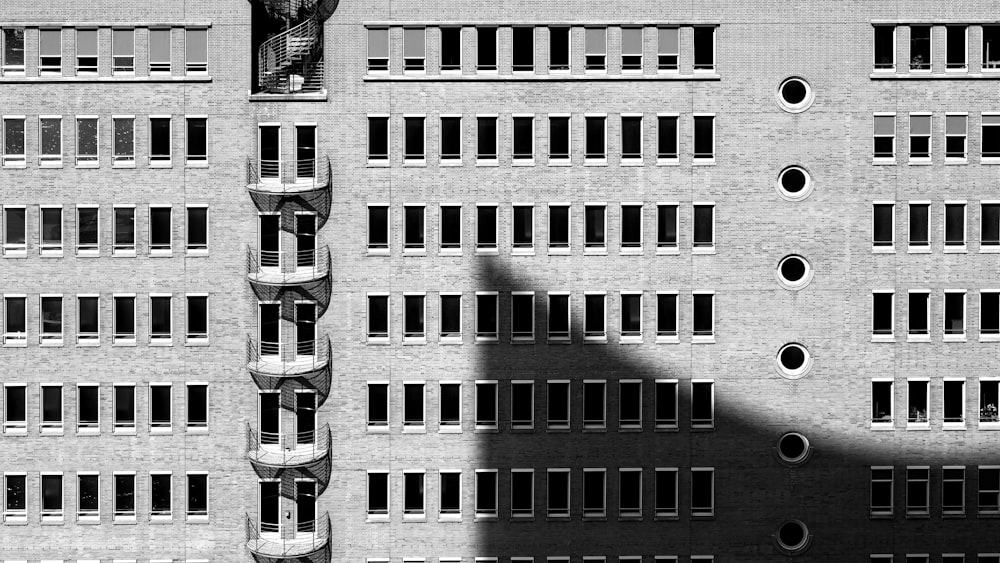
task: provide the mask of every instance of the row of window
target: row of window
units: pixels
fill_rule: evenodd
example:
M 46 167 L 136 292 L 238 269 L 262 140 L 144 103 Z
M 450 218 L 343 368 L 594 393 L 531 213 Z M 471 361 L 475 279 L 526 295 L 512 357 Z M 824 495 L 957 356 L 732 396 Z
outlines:
M 170 346 L 183 334 L 185 345 L 206 345 L 209 341 L 209 320 L 208 293 L 188 293 L 184 295 L 183 332 L 179 335 L 174 314 L 176 297 L 169 293 L 150 293 L 147 300 L 133 293 L 119 293 L 111 296 L 111 344 L 121 346 L 135 346 L 139 340 L 137 317 L 148 320 L 148 346 Z M 101 346 L 102 327 L 107 330 L 107 321 L 102 319 L 102 307 L 107 307 L 107 300 L 102 304 L 100 294 L 77 294 L 75 317 L 75 344 L 79 346 Z M 64 298 L 63 294 L 39 294 L 38 299 L 38 345 L 43 346 L 63 346 L 66 334 Z M 28 343 L 28 296 L 24 294 L 3 294 L 3 347 L 25 347 Z M 146 304 L 145 312 L 136 308 L 139 303 Z
M 576 27 L 554 26 L 477 26 L 403 27 L 400 34 L 393 34 L 388 27 L 367 26 L 367 70 L 369 74 L 389 74 L 390 68 L 402 70 L 404 74 L 427 74 L 428 36 L 437 42 L 437 49 L 431 48 L 438 60 L 438 70 L 443 74 L 461 74 L 463 67 L 463 55 L 467 41 L 474 42 L 475 61 L 464 66 L 482 74 L 496 74 L 507 66 L 499 61 L 511 62 L 511 71 L 516 74 L 531 74 L 547 69 L 548 74 L 570 73 L 573 69 L 573 37 L 582 35 L 584 69 L 586 73 L 608 74 L 610 57 L 620 55 L 621 74 L 641 74 L 645 68 L 654 68 L 659 72 L 675 73 L 679 71 L 681 26 L 640 26 L 618 27 L 598 26 Z M 716 68 L 715 55 L 715 25 L 693 26 L 692 44 L 684 47 L 692 52 L 694 72 L 714 72 Z M 655 65 L 646 59 L 652 57 L 652 52 L 644 56 L 645 38 L 656 41 Z M 391 52 L 402 53 L 401 65 L 390 65 Z M 400 36 L 402 41 L 402 50 L 398 44 L 392 49 L 390 38 Z M 547 61 L 537 60 L 537 53 L 547 53 Z M 619 53 L 609 52 L 609 45 L 619 49 Z M 609 29 L 617 41 L 608 41 Z
M 943 68 L 947 72 L 965 73 L 969 71 L 969 25 L 963 24 L 933 25 L 927 24 L 911 24 L 907 26 L 881 25 L 874 25 L 874 71 L 879 72 L 898 72 L 907 70 L 911 73 L 930 73 L 937 68 Z M 982 70 L 986 72 L 1000 70 L 1000 25 L 981 25 L 982 35 Z M 897 29 L 907 27 L 909 32 L 909 61 L 901 61 L 897 66 Z M 943 41 L 945 45 L 945 59 L 943 64 L 934 60 L 933 53 L 943 51 L 935 48 L 936 41 Z
M 585 556 L 580 559 L 563 556 L 549 556 L 544 558 L 538 557 L 538 563 L 571 563 L 571 560 L 586 563 L 609 563 L 606 556 Z M 438 557 L 438 563 L 498 563 L 499 557 L 476 557 L 472 558 L 452 557 Z M 677 563 L 681 561 L 677 556 L 669 555 L 656 555 L 651 558 L 647 556 L 645 560 L 649 563 Z M 689 562 L 694 563 L 711 563 L 715 560 L 713 555 L 691 555 Z M 643 563 L 644 556 L 617 556 L 618 563 Z M 524 557 L 509 557 L 509 563 L 535 563 L 536 558 L 528 556 Z M 434 559 L 405 557 L 401 559 L 401 563 L 432 563 Z M 366 559 L 366 563 L 389 563 L 400 560 L 396 559 L 371 557 Z M 90 563 L 82 561 L 78 563 Z
M 935 412 L 940 417 L 943 429 L 965 429 L 970 417 L 967 416 L 966 379 L 951 377 L 944 378 L 940 387 L 936 383 L 933 387 L 929 377 L 907 378 L 905 385 L 905 416 L 899 416 L 896 411 L 895 394 L 896 382 L 891 378 L 874 378 L 871 383 L 871 429 L 892 429 L 897 419 L 905 420 L 907 429 L 928 429 L 930 425 L 932 400 L 932 389 L 941 395 L 939 400 L 940 410 Z M 971 420 L 978 421 L 978 429 L 1000 430 L 1000 415 L 997 410 L 1000 403 L 1000 378 L 983 377 L 978 380 L 978 406 Z
M 100 560 L 96 559 L 92 560 L 63 560 L 43 559 L 38 563 L 146 563 L 148 560 L 148 563 L 209 563 L 209 559 L 177 559 L 163 558 L 144 560 L 115 558 L 111 559 Z M 4 560 L 4 563 L 29 563 L 25 560 Z
M 40 383 L 37 390 L 38 408 L 30 411 L 39 413 L 38 427 L 40 435 L 63 435 L 67 424 L 64 385 L 59 383 Z M 151 434 L 168 434 L 173 432 L 175 425 L 173 384 L 169 382 L 150 382 L 148 388 L 149 430 Z M 115 383 L 112 387 L 111 405 L 113 433 L 135 435 L 138 423 L 137 388 L 136 383 Z M 29 395 L 27 383 L 4 383 L 3 388 L 3 433 L 9 435 L 25 435 L 29 431 L 27 418 Z M 76 384 L 76 412 L 75 429 L 77 434 L 101 434 L 101 386 L 96 383 Z M 208 431 L 208 383 L 190 382 L 183 385 L 183 402 L 176 401 L 184 411 L 183 428 L 188 433 L 202 433 Z
M 101 117 L 93 115 L 73 116 L 75 147 L 65 147 L 63 115 L 40 115 L 38 119 L 37 152 L 38 166 L 44 168 L 62 168 L 66 151 L 71 151 L 70 158 L 77 168 L 95 168 L 100 166 L 101 128 Z M 135 168 L 137 161 L 136 148 L 137 142 L 137 119 L 135 115 L 113 115 L 111 119 L 111 130 L 104 129 L 103 135 L 110 135 L 112 142 L 104 144 L 110 150 L 112 168 Z M 150 115 L 147 120 L 140 120 L 140 129 L 145 124 L 149 168 L 171 168 L 174 162 L 173 135 L 173 117 L 169 115 Z M 4 115 L 2 119 L 2 166 L 8 168 L 26 168 L 28 161 L 26 138 L 27 116 Z M 203 115 L 184 115 L 183 162 L 186 167 L 206 167 L 208 162 L 207 116 Z
M 472 416 L 475 430 L 497 431 L 504 427 L 514 430 L 533 430 L 536 426 L 536 415 L 544 410 L 544 429 L 551 431 L 571 431 L 571 418 L 585 430 L 608 430 L 608 381 L 598 379 L 590 379 L 576 383 L 566 380 L 549 380 L 538 383 L 537 387 L 544 387 L 544 403 L 539 405 L 536 413 L 536 382 L 531 380 L 512 380 L 503 384 L 510 403 L 505 402 L 502 416 L 499 400 L 501 383 L 495 380 L 478 380 L 464 384 L 460 381 L 441 381 L 436 385 L 421 381 L 402 381 L 402 413 L 396 412 L 394 418 L 402 415 L 402 432 L 425 432 L 428 423 L 427 402 L 428 389 L 436 389 L 438 429 L 442 434 L 463 432 L 464 389 L 474 388 L 474 412 Z M 623 379 L 610 384 L 618 395 L 611 398 L 611 405 L 617 405 L 617 422 L 619 431 L 642 431 L 644 426 L 644 403 L 652 402 L 652 420 L 645 422 L 656 430 L 672 431 L 679 429 L 679 406 L 678 381 L 674 379 L 658 379 L 646 382 L 645 392 L 642 379 Z M 714 381 L 696 379 L 690 381 L 690 428 L 697 430 L 709 430 L 715 428 L 715 404 Z M 369 432 L 388 432 L 393 411 L 390 396 L 390 382 L 370 380 L 367 384 L 367 427 Z
M 571 343 L 575 332 L 579 339 L 579 327 L 574 327 L 572 320 L 571 292 L 547 292 L 545 299 L 545 334 L 548 343 Z M 510 338 L 512 343 L 534 343 L 536 338 L 536 308 L 535 291 L 517 291 L 509 293 L 510 311 Z M 474 297 L 474 336 L 476 342 L 498 342 L 500 338 L 500 293 L 495 291 L 478 291 Z M 583 342 L 606 343 L 608 339 L 608 291 L 588 291 L 583 294 Z M 650 330 L 643 328 L 643 291 L 621 291 L 619 295 L 620 311 L 620 343 L 641 343 Z M 422 344 L 427 342 L 426 292 L 403 292 L 402 343 Z M 439 342 L 443 344 L 461 344 L 464 338 L 462 293 L 440 292 L 439 297 Z M 715 292 L 699 291 L 691 294 L 691 319 L 692 341 L 698 343 L 715 342 Z M 368 292 L 367 297 L 367 339 L 369 343 L 386 344 L 390 343 L 390 293 Z M 674 291 L 657 291 L 655 295 L 656 318 L 655 331 L 657 342 L 678 342 L 678 293 Z
M 587 113 L 574 119 L 571 113 L 550 113 L 540 120 L 533 114 L 513 114 L 509 121 L 500 119 L 497 114 L 476 114 L 470 126 L 464 126 L 462 114 L 441 114 L 439 125 L 438 157 L 440 166 L 458 166 L 463 164 L 464 155 L 472 148 L 471 158 L 477 166 L 497 166 L 500 158 L 500 126 L 511 128 L 503 134 L 510 139 L 510 158 L 513 166 L 533 166 L 537 157 L 547 156 L 548 165 L 571 165 L 573 153 L 573 123 L 583 127 L 583 161 L 585 165 L 608 165 L 609 116 L 605 113 Z M 621 165 L 642 165 L 647 154 L 655 154 L 656 164 L 677 164 L 680 144 L 679 113 L 657 113 L 655 120 L 656 135 L 654 149 L 647 149 L 643 114 L 620 114 L 620 128 L 614 132 L 620 140 L 619 153 Z M 402 129 L 402 165 L 425 166 L 429 160 L 427 114 L 402 114 L 402 123 L 395 124 Z M 691 152 L 694 164 L 715 164 L 715 113 L 698 113 L 691 116 Z M 390 114 L 368 114 L 368 165 L 390 166 Z M 547 154 L 543 155 L 538 148 L 537 123 L 547 123 Z M 466 140 L 470 135 L 474 140 L 471 148 Z
M 106 475 L 103 486 L 100 472 L 76 471 L 76 521 L 80 523 L 100 524 L 102 514 L 102 497 L 110 493 L 112 521 L 133 523 L 144 510 L 139 508 L 140 483 L 144 476 L 134 471 L 112 471 L 109 492 Z M 181 487 L 175 486 L 173 473 L 167 471 L 149 473 L 149 488 L 146 492 L 149 497 L 149 522 L 170 522 L 173 518 L 175 499 L 182 494 L 185 519 L 190 522 L 209 521 L 209 474 L 202 471 L 185 471 Z M 74 514 L 66 512 L 67 484 L 72 483 L 72 477 L 59 472 L 42 472 L 38 475 L 39 517 L 42 523 L 61 523 Z M 3 517 L 6 524 L 27 524 L 28 475 L 24 473 L 4 472 L 4 508 Z
M 609 470 L 605 468 L 586 468 L 574 471 L 568 468 L 550 468 L 540 471 L 545 496 L 543 517 L 567 519 L 577 516 L 586 519 L 605 519 L 609 517 L 608 496 L 609 483 L 618 500 L 617 515 L 618 519 L 641 520 L 649 513 L 644 504 L 651 504 L 653 518 L 678 518 L 678 468 L 657 468 L 652 470 L 640 468 L 625 468 Z M 514 519 L 535 517 L 536 486 L 535 468 L 516 468 L 509 471 L 509 482 L 503 484 L 510 492 L 510 504 L 505 511 L 499 505 L 499 471 L 495 469 L 478 469 L 473 471 L 474 519 L 498 519 L 502 512 Z M 402 515 L 404 520 L 424 520 L 428 516 L 427 498 L 430 494 L 426 470 L 403 470 L 402 475 Z M 442 469 L 438 471 L 438 514 L 440 520 L 460 520 L 463 516 L 463 471 Z M 691 467 L 690 472 L 690 517 L 714 517 L 714 467 Z M 388 520 L 390 507 L 390 480 L 388 471 L 368 470 L 367 511 L 369 521 Z M 573 497 L 579 498 L 579 507 L 573 506 Z M 643 473 L 652 475 L 644 482 Z
M 75 249 L 76 256 L 92 257 L 101 255 L 101 210 L 99 205 L 75 204 L 69 214 L 69 221 L 76 223 L 68 228 L 75 236 L 75 242 L 66 241 L 64 206 L 55 204 L 40 204 L 36 216 L 32 205 L 30 217 L 38 223 L 37 247 L 40 256 L 63 256 L 65 248 Z M 112 207 L 109 221 L 104 227 L 111 239 L 111 255 L 116 256 L 137 256 L 137 206 L 133 204 L 117 204 Z M 24 205 L 3 205 L 2 210 L 2 248 L 4 257 L 27 257 L 29 234 L 34 230 L 29 227 L 29 207 Z M 148 255 L 153 256 L 171 256 L 175 246 L 173 242 L 175 214 L 171 204 L 150 204 L 145 218 L 148 224 Z M 209 211 L 207 206 L 189 204 L 184 207 L 184 237 L 183 246 L 187 255 L 206 255 L 209 248 Z
M 205 76 L 208 71 L 208 29 L 191 27 L 173 29 L 169 26 L 142 28 L 107 28 L 93 27 L 56 27 L 46 28 L 5 27 L 0 34 L 0 50 L 2 57 L 0 64 L 0 76 L 26 76 L 30 66 L 25 63 L 37 56 L 37 76 L 46 77 L 72 76 L 95 77 L 101 74 L 100 69 L 111 65 L 111 76 L 134 77 L 137 73 L 137 40 L 147 42 L 138 52 L 146 54 L 149 76 L 168 76 L 172 74 L 172 52 L 174 44 L 182 42 L 184 54 L 183 73 L 189 76 Z M 105 42 L 111 43 L 111 53 L 100 53 L 99 44 Z M 25 41 L 26 33 L 37 34 L 37 42 Z M 25 48 L 37 45 L 37 54 Z
M 513 203 L 509 212 L 511 254 L 534 254 L 536 245 L 536 231 L 544 225 L 546 232 L 543 240 L 549 254 L 570 254 L 573 241 L 573 205 L 567 202 L 538 205 L 531 203 Z M 647 205 L 640 202 L 611 205 L 596 202 L 583 205 L 583 216 L 576 215 L 583 227 L 582 240 L 584 254 L 607 254 L 609 239 L 609 206 L 613 215 L 618 215 L 620 252 L 625 255 L 642 253 L 646 238 L 645 227 Z M 692 252 L 698 254 L 715 253 L 715 204 L 711 202 L 695 202 L 682 219 L 690 224 Z M 444 203 L 438 207 L 437 228 L 439 253 L 461 255 L 464 243 L 463 206 L 459 203 Z M 428 206 L 420 203 L 402 205 L 402 249 L 404 254 L 425 254 L 428 246 Z M 676 202 L 660 202 L 655 205 L 655 250 L 662 255 L 679 253 L 680 204 Z M 495 203 L 476 203 L 474 212 L 475 252 L 481 254 L 497 253 L 499 244 L 499 206 Z M 392 228 L 389 204 L 369 203 L 367 249 L 370 255 L 389 253 Z M 547 219 L 538 221 L 536 209 L 545 211 Z
M 962 164 L 968 163 L 969 149 L 969 114 L 965 112 L 945 113 L 944 139 L 944 162 Z M 930 112 L 909 114 L 909 164 L 925 164 L 930 163 L 935 152 L 932 141 L 933 135 L 933 117 Z M 897 155 L 896 136 L 897 132 L 896 113 L 892 112 L 874 113 L 873 144 L 873 163 L 894 163 Z M 985 113 L 981 113 L 981 164 L 1000 164 L 1000 113 Z
M 969 238 L 968 215 L 968 202 L 963 200 L 950 200 L 944 202 L 941 217 L 940 229 L 944 253 L 954 252 L 961 253 L 966 252 Z M 907 252 L 912 253 L 928 253 L 933 239 L 931 201 L 909 201 L 907 205 Z M 896 234 L 896 201 L 874 201 L 873 206 L 872 238 L 873 252 L 895 252 Z M 980 213 L 980 252 L 1000 252 L 1000 201 L 981 201 L 979 209 Z
M 983 554 L 973 555 L 969 554 L 968 563 L 1000 563 L 1000 554 Z M 930 563 L 930 558 L 929 554 L 907 554 L 901 558 L 904 563 Z M 945 553 L 941 555 L 941 563 L 966 563 L 967 559 L 965 554 Z M 895 557 L 890 554 L 874 554 L 870 556 L 870 563 L 893 563 Z
M 965 342 L 967 337 L 967 292 L 963 289 L 948 289 L 943 292 L 941 309 L 943 340 Z M 907 342 L 930 341 L 931 313 L 931 291 L 922 289 L 907 290 L 905 304 L 907 309 L 906 328 Z M 896 318 L 895 289 L 873 290 L 872 297 L 872 342 L 894 342 L 896 333 Z M 980 290 L 979 309 L 979 341 L 1000 341 L 1000 290 Z
M 929 517 L 931 510 L 931 489 L 932 471 L 929 466 L 908 466 L 903 469 L 905 481 L 905 513 L 907 517 Z M 935 475 L 940 481 L 940 504 L 942 516 L 962 517 L 966 515 L 966 466 L 943 466 Z M 873 466 L 871 472 L 870 516 L 874 518 L 890 518 L 894 516 L 895 496 L 895 488 L 894 484 L 896 469 L 891 466 Z M 978 489 L 976 499 L 978 514 L 992 516 L 1000 514 L 1000 466 L 978 466 Z

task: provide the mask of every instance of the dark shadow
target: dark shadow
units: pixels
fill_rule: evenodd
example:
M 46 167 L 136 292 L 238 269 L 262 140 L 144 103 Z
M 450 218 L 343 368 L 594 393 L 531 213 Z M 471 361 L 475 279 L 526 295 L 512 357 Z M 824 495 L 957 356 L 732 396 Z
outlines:
M 329 275 L 320 279 L 312 282 L 294 285 L 275 285 L 259 283 L 250 283 L 250 287 L 259 301 L 280 302 L 282 319 L 290 322 L 294 322 L 295 301 L 311 301 L 317 304 L 317 316 L 321 317 L 329 307 L 332 290 L 332 280 Z
M 282 213 L 281 225 L 294 226 L 294 212 L 299 211 L 310 211 L 317 214 L 317 229 L 322 228 L 329 218 L 332 202 L 332 196 L 330 186 L 325 188 L 298 194 L 292 194 L 270 193 L 254 191 L 249 191 L 250 197 L 259 211 L 272 213 L 277 212 Z

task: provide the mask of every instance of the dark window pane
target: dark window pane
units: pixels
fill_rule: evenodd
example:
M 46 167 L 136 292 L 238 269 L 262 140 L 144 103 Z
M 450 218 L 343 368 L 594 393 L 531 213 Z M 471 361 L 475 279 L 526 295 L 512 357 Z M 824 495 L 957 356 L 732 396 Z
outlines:
M 411 159 L 420 159 L 424 158 L 424 118 L 412 117 L 404 117 L 405 127 L 405 139 L 404 158 Z
M 476 330 L 478 335 L 488 337 L 490 336 L 495 337 L 497 332 L 497 295 L 477 295 L 476 305 L 477 326 Z
M 692 383 L 692 422 L 710 422 L 713 418 L 712 383 L 700 382 Z
M 873 319 L 872 330 L 873 334 L 884 334 L 888 335 L 893 333 L 893 293 L 873 293 Z
M 172 419 L 171 410 L 171 387 L 166 385 L 150 386 L 150 417 L 152 426 L 157 427 L 169 426 Z
M 605 296 L 601 295 L 587 295 L 585 298 L 585 334 L 591 336 L 605 336 L 605 312 L 604 308 L 605 302 Z
M 204 118 L 189 118 L 187 121 L 187 157 L 191 160 L 205 160 L 207 153 L 207 120 Z
M 1000 205 L 994 204 L 982 204 L 982 221 L 981 244 L 993 246 L 1000 245 Z
M 497 55 L 496 50 L 496 42 L 497 28 L 489 27 L 477 27 L 477 47 L 478 61 L 477 68 L 481 70 L 496 70 L 497 64 L 496 59 Z
M 534 329 L 533 323 L 534 303 L 534 295 L 512 295 L 512 336 L 516 338 L 519 337 L 529 337 L 533 335 Z
M 460 421 L 461 399 L 461 386 L 458 384 L 440 384 L 441 401 L 440 408 L 441 424 L 456 424 Z
M 621 134 L 622 138 L 622 158 L 641 158 L 642 154 L 642 136 L 641 117 L 623 117 L 621 122 L 622 128 Z
M 424 424 L 424 386 L 421 384 L 404 384 L 404 425 L 420 425 Z
M 534 388 L 533 384 L 527 383 L 513 383 L 511 389 L 511 421 L 516 424 L 519 423 L 530 423 L 534 420 L 533 403 L 533 392 Z
M 980 329 L 983 334 L 1000 334 L 1000 293 L 986 292 L 981 293 L 981 305 L 980 309 L 981 319 Z
M 188 498 L 188 507 L 187 509 L 190 514 L 207 514 L 208 508 L 208 475 L 188 475 L 188 488 L 187 492 Z
M 570 149 L 570 121 L 568 117 L 553 117 L 549 119 L 550 129 L 549 152 L 551 158 L 568 158 Z
M 424 511 L 424 473 L 404 473 L 404 513 L 420 513 Z
M 496 222 L 496 207 L 488 206 L 477 206 L 477 245 L 481 247 L 490 248 L 495 248 L 497 243 Z
M 926 246 L 929 242 L 929 205 L 919 205 L 910 205 L 910 244 L 916 246 Z
M 170 513 L 172 505 L 171 476 L 155 474 L 151 476 L 151 509 L 154 514 Z
M 150 157 L 152 161 L 163 160 L 169 160 L 171 151 L 170 122 L 170 118 L 150 118 Z
M 497 384 L 484 383 L 475 385 L 476 393 L 476 411 L 475 416 L 477 425 L 496 425 L 497 421 L 497 414 L 496 410 L 497 398 Z
M 6 422 L 26 422 L 26 406 L 25 401 L 26 395 L 26 391 L 25 387 L 12 387 L 4 387 L 5 399 L 5 412 L 4 414 Z
M 188 249 L 206 249 L 208 246 L 208 208 L 187 208 L 187 245 Z
M 671 205 L 658 205 L 657 224 L 657 244 L 661 247 L 677 247 L 677 206 Z
M 462 153 L 461 140 L 461 117 L 441 117 L 441 158 L 447 160 L 460 158 Z
M 77 406 L 80 425 L 87 425 L 91 424 L 96 425 L 99 420 L 99 388 L 95 386 L 78 387 L 79 401 Z
M 461 41 L 461 27 L 445 27 L 440 29 L 441 35 L 441 70 L 459 70 L 461 67 L 461 52 L 462 48 Z
M 621 299 L 621 332 L 622 336 L 637 336 L 641 334 L 641 302 L 642 304 L 641 295 L 623 295 Z
M 605 216 L 606 208 L 602 206 L 587 206 L 585 209 L 585 247 L 600 247 L 605 246 Z
M 208 420 L 207 385 L 188 385 L 187 389 L 188 395 L 188 403 L 187 407 L 188 417 L 188 425 L 193 426 L 203 426 L 207 425 Z
M 554 295 L 549 297 L 549 304 L 548 329 L 551 336 L 569 336 L 569 296 L 565 295 Z
M 368 476 L 368 509 L 369 513 L 384 514 L 388 513 L 388 475 L 383 473 L 370 473 Z
M 893 68 L 895 61 L 894 57 L 895 47 L 895 28 L 890 26 L 876 26 L 874 29 L 874 61 L 876 69 L 886 69 Z
M 676 424 L 677 418 L 677 384 L 673 382 L 657 382 L 655 385 L 655 420 L 657 424 Z
M 477 119 L 477 157 L 481 159 L 493 159 L 497 158 L 497 151 L 496 146 L 497 142 L 497 138 L 496 124 L 497 118 L 493 117 L 481 117 Z
M 380 336 L 386 336 L 388 332 L 388 296 L 371 296 L 368 300 L 368 333 L 369 337 Z
M 441 222 L 440 243 L 442 248 L 459 248 L 461 244 L 461 207 L 450 206 L 441 208 Z
M 155 207 L 150 209 L 150 245 L 152 249 L 169 249 L 171 245 L 171 208 L 167 207 Z
M 388 158 L 388 117 L 369 117 L 368 140 L 368 158 L 374 160 L 383 160 Z
M 694 116 L 694 158 L 714 158 L 714 117 L 708 116 Z
M 368 207 L 368 247 L 382 249 L 388 248 L 388 207 L 376 206 Z
M 388 386 L 384 384 L 373 384 L 368 386 L 368 423 L 384 423 L 388 421 Z
M 440 509 L 442 513 L 459 513 L 461 501 L 460 495 L 461 489 L 460 485 L 461 479 L 461 473 L 440 473 L 441 497 L 441 504 Z
M 496 473 L 490 472 L 479 472 L 475 474 L 477 479 L 476 488 L 476 510 L 479 512 L 495 512 L 497 509 L 497 477 Z
M 461 297 L 456 295 L 450 295 L 448 296 L 441 296 L 441 336 L 461 336 Z
M 517 206 L 513 208 L 513 224 L 512 233 L 513 245 L 516 247 L 528 247 L 533 246 L 533 207 L 527 206 Z
M 677 331 L 677 313 L 676 309 L 677 297 L 675 294 L 657 294 L 657 331 L 658 335 L 676 335 Z
M 95 512 L 99 511 L 99 477 L 96 475 L 80 475 L 78 478 L 78 494 L 79 502 L 78 511 L 83 512 Z
M 569 206 L 554 206 L 549 208 L 549 245 L 553 247 L 559 247 L 564 248 L 569 246 Z
M 570 64 L 569 46 L 570 28 L 566 27 L 551 27 L 549 30 L 550 41 L 549 50 L 549 66 L 550 70 L 570 70 Z
M 715 31 L 714 27 L 694 27 L 694 69 L 714 69 L 715 65 L 714 56 L 714 37 Z
M 706 246 L 712 246 L 714 243 L 714 206 L 699 205 L 694 207 L 694 230 L 693 243 L 695 247 Z
M 588 158 L 606 158 L 605 143 L 605 123 L 606 119 L 603 117 L 586 117 L 586 139 L 585 156 Z
M 114 386 L 115 395 L 114 399 L 115 419 L 115 425 L 134 425 L 135 421 L 135 391 L 134 387 L 128 386 Z
M 534 27 L 513 27 L 513 71 L 529 71 L 533 69 L 534 63 Z
M 405 237 L 404 244 L 404 248 L 424 248 L 424 207 L 408 206 L 404 208 Z
M 622 206 L 621 229 L 621 243 L 623 247 L 640 247 L 642 239 L 642 206 Z
M 965 244 L 965 205 L 958 205 L 949 204 L 945 206 L 945 245 L 961 245 Z
M 928 334 L 927 314 L 928 294 L 924 293 L 910 293 L 908 297 L 909 314 L 909 326 L 908 331 L 912 334 Z
M 99 331 L 98 316 L 98 310 L 99 298 L 95 297 L 82 297 L 78 299 L 79 315 L 79 332 L 95 334 Z
M 548 419 L 550 424 L 554 423 L 567 424 L 569 421 L 568 403 L 569 383 L 548 383 L 547 401 Z
M 658 143 L 657 154 L 658 158 L 676 158 L 678 153 L 677 140 L 677 117 L 668 116 L 658 118 L 658 123 L 659 127 L 658 134 Z
M 527 117 L 515 117 L 513 120 L 513 158 L 518 159 L 533 158 L 533 118 Z
M 893 241 L 893 214 L 894 206 L 877 204 L 873 208 L 873 244 L 877 246 L 885 246 L 892 245 Z

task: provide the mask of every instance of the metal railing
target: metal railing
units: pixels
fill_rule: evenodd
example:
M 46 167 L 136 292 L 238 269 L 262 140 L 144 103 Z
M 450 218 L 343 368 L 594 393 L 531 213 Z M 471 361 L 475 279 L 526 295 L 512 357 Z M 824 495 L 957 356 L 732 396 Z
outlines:
M 248 275 L 252 281 L 268 284 L 283 285 L 291 285 L 310 282 L 322 279 L 329 274 L 331 257 L 329 248 L 325 246 L 321 248 L 295 251 L 280 251 L 258 250 L 248 247 L 247 256 Z
M 329 514 L 325 513 L 316 520 L 298 523 L 293 527 L 293 531 L 287 529 L 292 526 L 270 523 L 262 523 L 258 524 L 247 513 L 246 518 L 247 540 L 248 548 L 254 553 L 263 556 L 285 558 L 297 557 L 310 554 L 327 546 L 329 542 L 330 528 Z
M 300 91 L 316 91 L 322 88 L 322 59 L 320 47 L 320 26 L 317 16 L 314 14 L 301 23 L 266 40 L 258 49 L 258 83 L 265 92 L 288 93 Z M 317 71 L 320 81 L 318 88 L 316 83 Z
M 315 340 L 290 343 L 262 342 L 248 335 L 247 340 L 247 363 L 250 370 L 259 373 L 269 375 L 282 376 L 309 373 L 326 367 L 329 363 L 331 346 L 329 336 L 323 336 Z
M 256 431 L 247 422 L 247 455 L 251 461 L 265 465 L 277 467 L 292 467 L 305 465 L 330 455 L 330 448 L 331 440 L 329 423 L 313 430 L 296 433 L 275 433 Z
M 247 157 L 247 183 L 250 190 L 273 193 L 293 193 L 311 191 L 329 187 L 332 169 L 329 156 L 308 159 L 294 160 L 285 162 L 270 160 L 259 160 Z

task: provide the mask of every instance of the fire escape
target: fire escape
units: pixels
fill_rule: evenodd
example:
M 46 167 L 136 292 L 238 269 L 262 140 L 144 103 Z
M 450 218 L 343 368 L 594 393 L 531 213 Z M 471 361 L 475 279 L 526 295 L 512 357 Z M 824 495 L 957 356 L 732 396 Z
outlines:
M 254 92 L 258 94 L 301 95 L 309 94 L 318 95 L 325 94 L 324 73 L 323 22 L 335 11 L 338 0 L 251 0 L 260 13 L 255 16 L 255 33 L 266 34 L 266 38 L 256 48 L 256 82 Z

